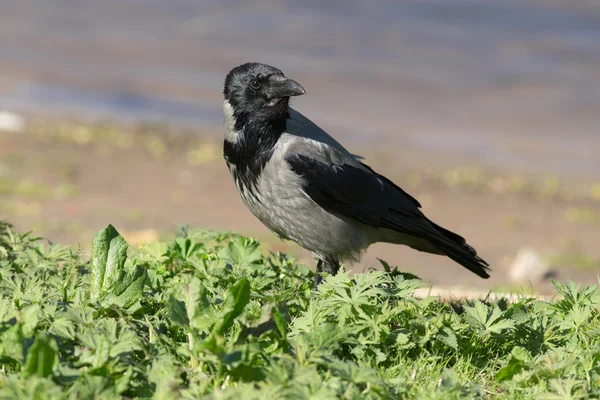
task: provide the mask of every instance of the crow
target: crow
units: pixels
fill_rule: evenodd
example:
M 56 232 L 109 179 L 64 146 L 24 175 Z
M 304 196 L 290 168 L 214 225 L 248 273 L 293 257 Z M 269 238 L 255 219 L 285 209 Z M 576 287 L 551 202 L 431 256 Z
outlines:
M 311 252 L 318 259 L 314 284 L 315 290 L 321 282 L 323 273 L 335 274 L 339 270 L 341 262 L 359 260 L 363 252 L 373 243 L 382 242 L 406 245 L 419 251 L 446 256 L 483 278 L 489 278 L 488 265 L 462 237 L 434 223 L 422 213 L 419 202 L 390 180 L 374 171 L 309 119 L 289 106 L 290 97 L 306 94 L 300 83 L 288 78 L 277 68 L 262 63 L 246 63 L 232 69 L 226 76 L 223 93 L 224 131 L 224 158 L 243 201 L 252 213 L 279 238 L 293 241 Z

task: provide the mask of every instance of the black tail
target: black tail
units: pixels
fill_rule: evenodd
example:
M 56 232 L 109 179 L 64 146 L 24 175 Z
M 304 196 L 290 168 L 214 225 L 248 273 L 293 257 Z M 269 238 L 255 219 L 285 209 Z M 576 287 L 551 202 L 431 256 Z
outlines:
M 484 279 L 490 278 L 488 271 L 490 271 L 489 264 L 477 255 L 476 250 L 466 243 L 465 239 L 459 235 L 448 230 L 430 221 L 428 222 L 441 234 L 441 238 L 429 238 L 430 242 L 436 246 L 441 251 L 453 260 Z

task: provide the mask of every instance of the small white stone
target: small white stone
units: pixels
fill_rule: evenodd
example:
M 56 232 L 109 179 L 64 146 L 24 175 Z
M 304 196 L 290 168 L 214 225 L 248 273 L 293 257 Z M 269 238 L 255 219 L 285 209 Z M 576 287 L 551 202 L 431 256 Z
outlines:
M 0 132 L 22 132 L 25 127 L 25 119 L 21 116 L 14 113 L 8 111 L 0 110 Z
M 550 265 L 544 260 L 539 255 L 535 250 L 526 247 L 520 249 L 517 254 L 509 269 L 509 276 L 512 281 L 517 283 L 534 282 L 539 282 L 545 279 L 545 278 L 550 271 Z

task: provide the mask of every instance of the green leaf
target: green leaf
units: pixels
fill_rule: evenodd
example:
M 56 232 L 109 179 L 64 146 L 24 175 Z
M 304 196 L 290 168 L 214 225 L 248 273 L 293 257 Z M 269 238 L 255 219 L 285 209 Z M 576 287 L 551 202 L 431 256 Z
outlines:
M 499 382 L 510 380 L 516 375 L 522 372 L 525 368 L 527 364 L 532 358 L 530 353 L 524 348 L 519 346 L 516 346 L 512 349 L 510 358 L 507 364 L 503 367 L 496 373 L 496 377 Z
M 182 260 L 187 261 L 191 260 L 195 255 L 195 254 L 203 249 L 203 245 L 200 243 L 194 242 L 189 238 L 184 238 L 180 237 L 175 240 L 175 244 L 174 251 L 176 256 Z
M 531 353 L 526 349 L 520 346 L 516 346 L 512 349 L 511 354 L 511 356 L 522 361 L 526 362 L 530 362 L 532 359 Z
M 181 383 L 180 370 L 178 367 L 176 358 L 171 355 L 166 354 L 160 356 L 152 361 L 152 366 L 149 370 L 147 376 L 148 381 L 152 383 L 156 386 L 156 391 L 153 398 L 162 399 L 170 399 L 178 397 L 176 392 L 178 387 Z
M 186 312 L 186 306 L 184 302 L 176 299 L 172 294 L 168 300 L 167 304 L 167 308 L 169 316 L 171 321 L 176 324 L 182 326 L 189 326 L 190 321 Z
M 150 263 L 157 265 L 159 265 L 165 262 L 169 259 L 168 255 L 169 245 L 166 243 L 157 241 L 142 246 L 139 253 L 136 257 L 137 264 Z
M 409 344 L 410 340 L 409 336 L 406 334 L 402 332 L 393 332 L 391 336 L 392 338 L 393 336 L 395 342 L 398 346 L 403 347 L 408 344 Z
M 131 383 L 134 373 L 132 366 L 131 365 L 127 367 L 127 369 L 123 375 L 122 375 L 116 380 L 115 385 L 116 392 L 120 394 L 126 391 L 129 387 Z
M 276 305 L 272 309 L 273 318 L 275 322 L 281 337 L 285 339 L 287 334 L 286 322 L 284 316 Z
M 500 382 L 511 380 L 514 376 L 522 371 L 524 367 L 524 363 L 520 360 L 516 358 L 511 357 L 508 363 L 503 367 L 496 373 L 496 379 Z
M 485 328 L 487 323 L 488 315 L 488 308 L 485 304 L 480 301 L 476 301 L 474 306 L 464 306 L 464 308 L 468 321 L 473 325 L 480 328 Z
M 24 371 L 25 376 L 36 375 L 40 377 L 46 377 L 52 374 L 54 366 L 58 361 L 58 348 L 56 342 L 51 337 L 43 333 L 39 333 L 34 342 L 27 352 L 26 363 Z
M 235 319 L 242 313 L 250 298 L 250 284 L 247 278 L 243 278 L 235 284 L 229 289 L 227 298 L 226 299 L 223 310 L 224 314 L 222 322 L 215 327 L 215 333 L 222 335 L 232 326 Z
M 221 319 L 221 315 L 217 315 L 208 298 L 208 292 L 200 279 L 193 277 L 187 284 L 181 285 L 170 297 L 167 303 L 168 312 L 172 321 L 178 325 L 189 327 L 202 331 L 207 331 L 214 326 L 216 321 Z
M 24 309 L 21 313 L 20 317 L 23 324 L 23 332 L 24 336 L 28 337 L 33 336 L 38 325 L 41 308 L 39 305 L 35 304 Z
M 92 242 L 91 269 L 92 278 L 90 298 L 93 303 L 112 285 L 118 283 L 123 279 L 124 273 L 124 266 L 127 256 L 127 251 L 128 245 L 118 232 L 112 225 L 108 225 L 108 227 L 99 232 Z
M 0 359 L 6 357 L 11 358 L 20 363 L 24 362 L 24 352 L 23 343 L 24 339 L 23 330 L 23 323 L 16 323 L 0 335 Z
M 477 328 L 479 332 L 486 334 L 491 334 L 493 333 L 498 334 L 505 330 L 510 330 L 514 329 L 515 325 L 514 321 L 505 318 L 502 312 L 497 305 L 489 307 L 480 301 L 476 301 L 474 306 L 465 306 L 464 308 L 468 321 L 473 327 Z
M 261 253 L 258 242 L 252 239 L 241 237 L 237 237 L 226 245 L 228 246 L 221 249 L 218 254 L 219 258 L 229 262 L 233 265 L 247 265 L 255 263 L 261 259 Z
M 458 343 L 456 335 L 454 331 L 448 326 L 444 326 L 438 331 L 437 336 L 438 340 L 458 352 Z
M 113 283 L 99 299 L 100 303 L 106 307 L 114 304 L 124 309 L 131 309 L 142 298 L 144 286 L 147 278 L 147 274 L 144 268 L 140 266 L 135 266 L 132 272 L 127 273 L 121 280 Z
M 216 316 L 214 310 L 211 306 L 208 297 L 208 293 L 206 288 L 198 278 L 194 278 L 186 285 L 184 293 L 185 297 L 186 313 L 192 327 L 196 329 L 203 330 L 207 329 L 214 324 Z
M 393 277 L 400 276 L 403 280 L 412 281 L 410 280 L 417 281 L 421 281 L 423 280 L 419 277 L 411 273 L 399 271 L 397 266 L 392 270 L 389 264 L 389 263 L 384 260 L 377 258 L 377 260 L 381 263 L 383 267 L 385 272 L 389 274 Z
M 123 398 L 186 399 L 379 399 L 577 399 L 600 398 L 600 297 L 596 288 L 565 282 L 559 299 L 545 300 L 530 298 L 476 301 L 414 296 L 414 288 L 423 284 L 382 263 L 387 272 L 344 272 L 328 277 L 316 293 L 312 292 L 312 271 L 280 255 L 262 257 L 255 241 L 229 234 L 184 233 L 184 237 L 141 249 L 129 249 L 130 261 L 114 228 L 108 228 L 95 242 L 96 261 L 83 260 L 79 249 L 67 253 L 63 247 L 43 245 L 38 239 L 4 230 L 0 224 L 0 300 L 0 399 L 119 399 Z M 156 279 L 156 285 L 146 288 L 151 273 Z M 89 302 L 95 278 L 95 302 Z

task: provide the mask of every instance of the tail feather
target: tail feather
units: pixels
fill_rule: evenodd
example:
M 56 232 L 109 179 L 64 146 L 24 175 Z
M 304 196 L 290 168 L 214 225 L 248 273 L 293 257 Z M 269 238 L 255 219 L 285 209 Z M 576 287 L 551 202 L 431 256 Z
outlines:
M 430 241 L 451 259 L 460 264 L 477 275 L 485 279 L 490 277 L 487 271 L 490 271 L 489 264 L 481 258 L 473 247 L 466 243 L 465 239 L 459 235 L 444 228 L 430 221 L 428 222 L 441 234 L 440 237 L 431 238 Z

